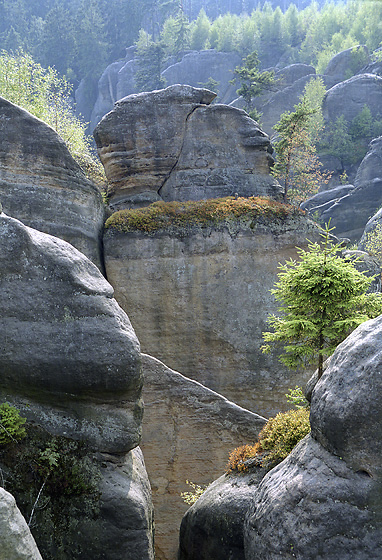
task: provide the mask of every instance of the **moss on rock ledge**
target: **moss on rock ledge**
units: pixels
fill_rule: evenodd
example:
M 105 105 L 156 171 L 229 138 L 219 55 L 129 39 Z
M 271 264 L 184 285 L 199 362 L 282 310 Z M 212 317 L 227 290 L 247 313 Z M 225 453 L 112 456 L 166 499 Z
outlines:
M 256 223 L 265 221 L 282 221 L 293 215 L 301 215 L 302 211 L 291 205 L 280 203 L 265 197 L 254 197 L 244 198 L 227 197 L 221 198 L 195 201 L 177 202 L 156 202 L 147 207 L 137 209 L 123 210 L 116 212 L 106 221 L 105 228 L 123 233 L 134 232 L 141 232 L 148 235 L 153 235 L 160 232 L 172 232 L 176 233 L 196 227 L 200 228 L 228 226 L 233 223 L 250 222 L 250 227 L 255 227 Z

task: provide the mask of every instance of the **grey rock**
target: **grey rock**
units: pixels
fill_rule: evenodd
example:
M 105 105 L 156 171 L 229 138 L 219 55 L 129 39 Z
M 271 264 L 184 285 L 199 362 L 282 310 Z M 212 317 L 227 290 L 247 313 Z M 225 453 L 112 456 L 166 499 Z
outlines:
M 337 82 L 345 81 L 361 71 L 369 64 L 370 58 L 368 48 L 364 45 L 358 45 L 345 50 L 335 55 L 329 62 L 324 72 L 324 74 L 335 78 Z
M 236 96 L 237 85 L 229 84 L 233 77 L 233 69 L 241 64 L 241 59 L 238 54 L 231 52 L 218 52 L 213 49 L 201 51 L 193 51 L 184 55 L 181 60 L 169 66 L 162 72 L 162 76 L 168 85 L 179 84 L 187 84 L 196 87 L 202 87 L 211 77 L 218 82 L 217 90 L 218 100 L 221 103 L 229 104 Z
M 138 232 L 121 233 L 111 229 L 106 230 L 104 240 L 107 277 L 115 289 L 115 296 L 120 305 L 128 312 L 144 351 L 163 361 L 170 367 L 214 390 L 241 406 L 267 417 L 279 411 L 288 388 L 302 383 L 304 374 L 288 370 L 278 362 L 276 354 L 266 355 L 261 352 L 262 334 L 268 327 L 266 321 L 269 314 L 276 312 L 276 305 L 270 291 L 276 281 L 279 263 L 297 256 L 296 246 L 306 248 L 308 238 L 314 241 L 320 239 L 316 225 L 301 213 L 280 221 L 276 218 L 252 223 L 233 223 L 220 228 L 189 228 L 178 235 L 162 233 L 150 236 Z
M 161 560 L 174 560 L 178 548 L 179 528 L 182 517 L 188 506 L 180 498 L 180 493 L 192 490 L 186 484 L 186 479 L 203 486 L 208 484 L 225 470 L 230 452 L 237 446 L 256 441 L 259 432 L 265 423 L 265 419 L 258 415 L 242 408 L 202 385 L 168 368 L 158 360 L 150 356 L 142 354 L 142 368 L 145 379 L 143 394 L 145 409 L 143 424 L 142 448 L 153 491 L 153 501 L 156 513 L 155 532 L 156 559 Z
M 107 67 L 100 77 L 98 84 L 98 95 L 91 114 L 90 128 L 92 131 L 104 115 L 110 111 L 117 100 L 118 71 L 127 63 L 123 60 L 118 61 L 113 63 Z
M 251 509 L 244 532 L 245 560 L 268 560 L 300 558 L 306 560 L 366 560 L 379 557 L 382 544 L 382 536 L 379 506 L 372 503 L 380 499 L 380 483 L 359 472 L 354 471 L 344 458 L 331 453 L 309 435 L 302 440 L 285 460 L 266 475 L 260 484 Z M 367 425 L 363 425 L 363 431 L 367 433 Z M 340 429 L 342 438 L 346 435 Z M 344 395 L 341 391 L 340 403 Z
M 359 74 L 339 83 L 328 90 L 324 99 L 323 108 L 323 114 L 326 121 L 334 122 L 338 116 L 344 115 L 345 119 L 349 122 L 357 116 L 362 110 L 365 104 L 368 106 L 373 117 L 376 118 L 381 115 L 382 97 L 382 78 L 373 74 Z
M 142 381 L 140 366 L 139 344 L 127 316 L 113 298 L 113 290 L 93 264 L 81 253 L 64 241 L 25 226 L 17 220 L 7 217 L 4 213 L 0 215 L 0 282 L 2 297 L 2 312 L 0 320 L 1 343 L 0 366 L 2 373 L 0 384 L 1 397 L 18 406 L 29 420 L 42 423 L 51 433 L 87 441 L 101 451 L 127 452 L 139 443 L 142 411 L 140 397 Z
M 175 85 L 162 90 L 129 96 L 119 101 L 112 112 L 105 116 L 94 131 L 99 155 L 104 165 L 110 188 L 110 206 L 114 210 L 128 206 L 135 197 L 150 192 L 166 200 L 193 200 L 237 194 L 244 196 L 255 195 L 266 195 L 276 198 L 281 198 L 281 188 L 270 174 L 271 157 L 268 152 L 270 144 L 268 138 L 244 112 L 224 105 L 208 106 L 216 95 L 205 89 L 199 89 L 188 86 Z
M 332 205 L 333 204 L 340 199 L 351 192 L 355 188 L 354 185 L 346 184 L 347 185 L 342 185 L 320 192 L 315 195 L 311 197 L 300 205 L 301 208 L 311 213 L 311 214 L 316 211 L 320 212 L 328 204 Z
M 0 488 L 0 539 L 1 543 L 0 552 L 0 560 L 42 560 L 41 556 L 37 548 L 36 544 L 25 520 L 17 506 L 13 496 L 2 488 Z
M 368 292 L 381 292 L 381 266 L 376 259 L 369 255 L 367 252 L 359 250 L 345 250 L 340 254 L 344 259 L 352 261 L 354 265 L 357 270 L 363 273 L 368 277 L 373 277 L 373 281 L 370 286 Z
M 314 67 L 310 65 L 299 63 L 294 63 L 296 64 L 291 64 L 279 70 L 275 74 L 276 86 L 279 88 L 284 88 L 292 85 L 298 80 L 302 78 L 307 76 L 311 77 L 316 74 Z
M 180 530 L 179 560 L 245 560 L 244 549 L 244 522 L 255 496 L 259 482 L 266 473 L 265 469 L 260 468 L 255 472 L 250 474 L 234 475 L 224 475 L 212 483 L 192 507 L 188 509 L 183 518 Z
M 322 197 L 330 196 L 331 190 L 327 194 L 321 193 L 307 202 L 310 212 L 317 212 L 320 221 L 325 222 L 331 221 L 331 226 L 335 226 L 335 235 L 350 238 L 352 242 L 358 241 L 363 237 L 358 248 L 365 249 L 365 235 L 375 227 L 379 220 L 380 216 L 374 216 L 382 204 L 382 176 L 381 172 L 382 158 L 382 136 L 370 142 L 369 150 L 359 167 L 355 180 L 355 189 L 349 189 L 348 193 L 341 197 L 336 196 L 331 204 L 330 199 L 325 205 L 312 207 L 312 203 L 316 200 L 320 201 Z M 334 188 L 333 192 L 334 196 L 337 192 Z
M 84 175 L 80 168 L 71 156 L 63 140 L 47 125 L 19 107 L 0 97 L 0 196 L 5 212 L 24 222 L 31 227 L 61 238 L 69 242 L 85 254 L 102 269 L 101 245 L 100 239 L 103 226 L 104 210 L 101 194 L 95 186 Z

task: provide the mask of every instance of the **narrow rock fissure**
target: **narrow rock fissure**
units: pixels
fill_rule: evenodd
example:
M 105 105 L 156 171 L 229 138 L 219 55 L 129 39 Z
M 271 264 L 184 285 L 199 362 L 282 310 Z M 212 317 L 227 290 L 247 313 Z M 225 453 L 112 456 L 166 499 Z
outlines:
M 184 124 L 182 141 L 178 156 L 174 164 L 167 175 L 164 179 L 161 186 L 159 188 L 157 192 L 158 195 L 161 196 L 161 192 L 163 188 L 166 184 L 171 176 L 171 175 L 177 166 L 179 162 L 183 150 L 186 134 L 188 121 L 193 113 L 198 109 L 202 107 L 206 107 L 208 105 L 203 104 L 199 104 L 192 109 L 186 117 Z

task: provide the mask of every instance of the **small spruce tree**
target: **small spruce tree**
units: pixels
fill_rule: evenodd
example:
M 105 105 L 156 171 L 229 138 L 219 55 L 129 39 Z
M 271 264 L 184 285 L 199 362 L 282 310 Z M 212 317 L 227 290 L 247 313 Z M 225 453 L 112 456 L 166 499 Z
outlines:
M 361 323 L 382 313 L 382 294 L 366 293 L 373 279 L 356 269 L 353 263 L 340 257 L 341 245 L 330 243 L 330 233 L 333 229 L 326 225 L 322 233 L 324 241 L 322 248 L 318 243 L 310 243 L 307 251 L 299 249 L 300 261 L 291 260 L 280 266 L 276 287 L 271 291 L 280 303 L 279 311 L 281 316 L 272 315 L 267 319 L 274 331 L 263 333 L 264 340 L 282 348 L 284 352 L 279 360 L 292 369 L 305 365 L 317 364 L 319 378 L 323 374 L 323 361 L 333 353 L 337 345 L 341 342 Z M 261 349 L 266 353 L 270 353 L 270 345 L 266 344 Z

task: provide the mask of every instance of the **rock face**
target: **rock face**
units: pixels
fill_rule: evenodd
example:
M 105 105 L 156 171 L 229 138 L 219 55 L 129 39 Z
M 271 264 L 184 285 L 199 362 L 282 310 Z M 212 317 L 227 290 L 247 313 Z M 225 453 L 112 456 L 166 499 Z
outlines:
M 17 507 L 15 500 L 12 495 L 7 492 L 2 488 L 0 488 L 0 537 L 1 541 L 0 560 L 42 560 L 41 556 L 39 552 L 25 520 Z
M 350 78 L 354 75 L 360 72 L 367 66 L 370 61 L 369 51 L 365 45 L 359 45 L 341 52 L 334 56 L 329 62 L 324 72 L 325 75 L 335 78 L 337 82 L 341 82 Z
M 256 441 L 259 432 L 265 423 L 265 419 L 234 404 L 218 394 L 170 369 L 154 358 L 142 354 L 142 367 L 145 379 L 143 394 L 145 409 L 142 444 L 147 470 L 151 481 L 156 520 L 155 525 L 156 560 L 176 560 L 177 554 L 180 522 L 187 506 L 180 497 L 181 492 L 192 490 L 186 484 L 187 479 L 199 485 L 207 485 L 225 469 L 230 451 L 240 445 Z
M 362 110 L 365 104 L 368 106 L 374 118 L 381 115 L 382 95 L 382 78 L 373 74 L 359 74 L 336 85 L 327 91 L 323 105 L 323 113 L 325 120 L 334 122 L 338 116 L 344 115 L 345 119 L 349 122 L 357 116 Z
M 0 198 L 5 212 L 32 227 L 68 241 L 90 258 L 97 266 L 101 267 L 101 246 L 100 241 L 104 217 L 104 209 L 101 195 L 97 188 L 86 178 L 80 168 L 71 156 L 63 140 L 47 125 L 27 112 L 0 97 Z
M 338 347 L 321 379 L 313 390 L 310 417 L 312 432 L 300 443 L 286 460 L 268 474 L 260 484 L 246 532 L 245 549 L 245 560 L 272 560 L 277 558 L 334 559 L 348 560 L 355 558 L 362 560 L 379 557 L 382 544 L 382 494 L 381 443 L 382 397 L 380 339 L 382 328 L 382 318 L 378 317 L 360 326 Z
M 141 453 L 136 447 L 140 442 L 142 413 L 141 391 L 142 385 L 139 345 L 128 318 L 113 298 L 113 291 L 95 265 L 68 243 L 23 225 L 20 221 L 0 214 L 0 287 L 2 295 L 2 315 L 0 321 L 1 359 L 0 400 L 16 406 L 27 419 L 28 437 L 15 445 L 13 451 L 2 445 L 0 452 L 0 468 L 24 515 L 31 516 L 31 505 L 35 504 L 33 533 L 45 560 L 104 560 L 153 560 L 153 516 L 150 488 Z M 46 471 L 45 456 L 54 461 Z
M 244 549 L 244 525 L 247 513 L 251 506 L 255 496 L 259 482 L 266 472 L 259 468 L 257 472 L 249 474 L 244 473 L 240 476 L 232 475 L 224 475 L 211 484 L 195 504 L 187 511 L 182 520 L 180 532 L 179 560 L 245 560 Z
M 178 85 L 154 92 L 132 95 L 116 103 L 114 110 L 104 117 L 94 131 L 99 154 L 110 184 L 110 205 L 113 210 L 147 204 L 156 200 L 194 200 L 238 194 L 242 196 L 265 195 L 278 199 L 281 195 L 281 188 L 269 173 L 271 158 L 268 153 L 269 139 L 244 112 L 224 105 L 208 106 L 216 95 L 207 90 Z
M 0 214 L 0 282 L 2 297 L 2 313 L 0 321 L 1 343 L 0 365 L 1 371 L 0 391 L 3 398 L 16 404 L 29 420 L 40 422 L 53 434 L 85 440 L 100 450 L 111 452 L 127 452 L 139 443 L 142 414 L 140 396 L 142 381 L 140 366 L 139 345 L 128 318 L 113 298 L 113 290 L 96 268 L 85 256 L 65 242 L 25 226 L 21 222 Z
M 223 103 L 230 103 L 236 96 L 236 86 L 229 83 L 233 76 L 233 71 L 236 66 L 240 65 L 241 59 L 236 53 L 218 52 L 213 49 L 187 52 L 181 58 L 173 57 L 167 60 L 162 75 L 167 85 L 186 84 L 199 88 L 211 78 L 218 82 L 217 91 L 219 101 Z M 135 47 L 128 47 L 124 59 L 110 64 L 103 73 L 98 84 L 98 95 L 91 116 L 91 130 L 93 130 L 104 115 L 113 109 L 114 103 L 118 100 L 136 93 L 135 74 L 137 67 L 137 60 L 135 56 Z M 81 91 L 78 91 L 78 102 L 83 105 Z
M 214 79 L 218 83 L 216 91 L 219 103 L 229 104 L 236 96 L 237 85 L 229 84 L 233 76 L 233 70 L 241 64 L 241 58 L 237 53 L 219 52 L 211 49 L 202 51 L 194 51 L 187 53 L 178 61 L 170 65 L 162 72 L 162 76 L 168 85 L 179 84 L 187 84 L 196 87 L 200 87 L 208 82 L 210 78 Z
M 353 241 L 359 241 L 364 231 L 370 232 L 380 218 L 374 215 L 382 203 L 382 179 L 381 175 L 382 163 L 382 136 L 370 142 L 369 150 L 359 167 L 355 180 L 355 189 L 350 185 L 333 189 L 324 193 L 320 193 L 306 202 L 303 207 L 312 213 L 316 213 L 321 222 L 331 221 L 331 226 L 336 226 L 335 235 L 342 237 L 346 237 Z M 361 250 L 365 248 L 365 236 L 363 236 L 360 246 Z
M 301 373 L 294 374 L 275 362 L 276 356 L 261 354 L 262 332 L 268 329 L 265 318 L 276 311 L 274 300 L 269 291 L 276 280 L 279 261 L 296 257 L 296 246 L 306 247 L 306 238 L 318 239 L 316 226 L 302 215 L 288 216 L 285 221 L 270 220 L 263 223 L 234 225 L 221 229 L 196 228 L 183 232 L 179 236 L 162 233 L 151 236 L 137 233 L 122 233 L 108 228 L 104 240 L 107 276 L 115 290 L 115 297 L 123 309 L 127 310 L 145 352 L 152 354 L 170 367 L 218 392 L 241 406 L 265 416 L 278 412 L 288 388 L 301 383 Z
M 271 159 L 268 153 L 269 139 L 248 116 L 245 112 L 222 105 L 208 106 L 216 95 L 207 90 L 178 85 L 154 92 L 132 95 L 118 102 L 112 112 L 105 116 L 94 131 L 99 154 L 110 184 L 110 205 L 113 210 L 147 204 L 156 200 L 195 200 L 238 194 L 242 196 L 249 196 L 255 194 L 279 197 L 281 188 L 269 174 Z

